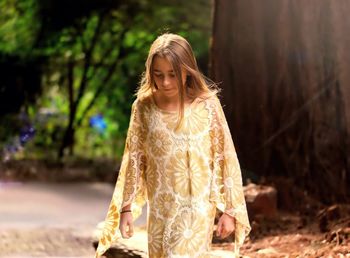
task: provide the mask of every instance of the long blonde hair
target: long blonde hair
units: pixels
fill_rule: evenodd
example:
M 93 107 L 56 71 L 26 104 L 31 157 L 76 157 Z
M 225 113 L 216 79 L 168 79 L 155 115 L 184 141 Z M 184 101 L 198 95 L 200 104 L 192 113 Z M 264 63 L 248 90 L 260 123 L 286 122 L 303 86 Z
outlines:
M 193 100 L 199 96 L 204 98 L 212 96 L 218 93 L 219 90 L 216 84 L 206 77 L 199 71 L 197 63 L 193 53 L 192 48 L 186 39 L 176 34 L 169 33 L 165 33 L 157 37 L 157 38 L 151 45 L 145 65 L 145 71 L 142 76 L 141 82 L 136 94 L 137 98 L 142 99 L 151 95 L 153 90 L 157 89 L 153 76 L 153 62 L 155 56 L 164 57 L 171 63 L 173 70 L 178 82 L 179 94 L 179 100 L 180 104 L 179 109 L 179 114 L 178 127 L 183 122 L 184 110 L 185 96 Z M 187 75 L 185 85 L 182 85 L 181 68 L 185 69 Z

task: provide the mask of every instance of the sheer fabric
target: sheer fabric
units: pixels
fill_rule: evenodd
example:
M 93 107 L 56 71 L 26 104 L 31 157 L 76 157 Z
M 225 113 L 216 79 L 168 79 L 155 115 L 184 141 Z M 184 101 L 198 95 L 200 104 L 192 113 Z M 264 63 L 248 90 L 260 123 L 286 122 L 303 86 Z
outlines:
M 164 110 L 159 108 L 151 97 L 134 101 L 132 111 L 123 158 L 118 178 L 110 205 L 101 234 L 95 258 L 101 256 L 120 235 L 118 228 L 119 224 L 120 209 L 131 203 L 134 220 L 140 215 L 143 206 L 148 200 L 148 245 L 149 257 L 153 258 L 172 257 L 212 257 L 209 253 L 211 244 L 216 207 L 226 213 L 235 218 L 235 246 L 234 255 L 238 257 L 239 249 L 250 230 L 242 184 L 241 171 L 232 139 L 219 99 L 215 96 L 205 99 L 197 98 L 191 105 L 185 108 L 184 120 L 180 127 L 176 129 L 178 113 Z

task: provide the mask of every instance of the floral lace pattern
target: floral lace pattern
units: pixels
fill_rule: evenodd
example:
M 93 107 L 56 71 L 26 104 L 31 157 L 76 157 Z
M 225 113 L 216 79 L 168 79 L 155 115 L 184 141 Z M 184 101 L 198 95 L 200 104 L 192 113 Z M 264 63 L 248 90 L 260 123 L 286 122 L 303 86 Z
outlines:
M 153 258 L 166 257 L 210 257 L 209 254 L 216 207 L 231 216 L 235 217 L 235 247 L 234 254 L 237 258 L 239 254 L 239 248 L 250 231 L 250 227 L 243 193 L 241 171 L 232 139 L 219 99 L 215 96 L 205 99 L 197 99 L 196 104 L 185 108 L 184 121 L 179 129 L 175 130 L 178 113 L 174 112 L 168 112 L 157 107 L 155 103 L 151 97 L 134 101 L 132 108 L 132 113 L 123 157 L 119 175 L 104 225 L 95 257 L 100 257 L 119 236 L 118 232 L 119 220 L 119 210 L 127 205 L 131 204 L 134 220 L 138 217 L 145 202 L 149 201 L 148 237 L 149 257 Z

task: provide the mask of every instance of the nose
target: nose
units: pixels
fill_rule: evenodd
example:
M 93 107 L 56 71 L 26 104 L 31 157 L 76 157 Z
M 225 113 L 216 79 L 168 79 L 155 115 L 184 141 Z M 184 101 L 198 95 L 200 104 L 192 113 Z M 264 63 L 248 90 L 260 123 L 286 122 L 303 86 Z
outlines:
M 169 78 L 165 77 L 164 76 L 163 85 L 164 86 L 169 86 L 170 85 L 170 81 Z
M 170 89 L 171 83 L 169 79 L 168 78 L 164 78 L 162 82 L 162 85 L 165 90 L 168 89 Z

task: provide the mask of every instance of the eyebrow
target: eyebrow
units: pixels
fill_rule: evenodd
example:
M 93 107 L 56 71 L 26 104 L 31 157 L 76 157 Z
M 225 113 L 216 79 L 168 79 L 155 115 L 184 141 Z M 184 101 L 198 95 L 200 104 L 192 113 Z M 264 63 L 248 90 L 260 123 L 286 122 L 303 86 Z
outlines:
M 169 70 L 166 72 L 170 73 L 174 73 L 174 71 L 173 70 Z M 154 72 L 163 72 L 157 69 L 154 69 Z

